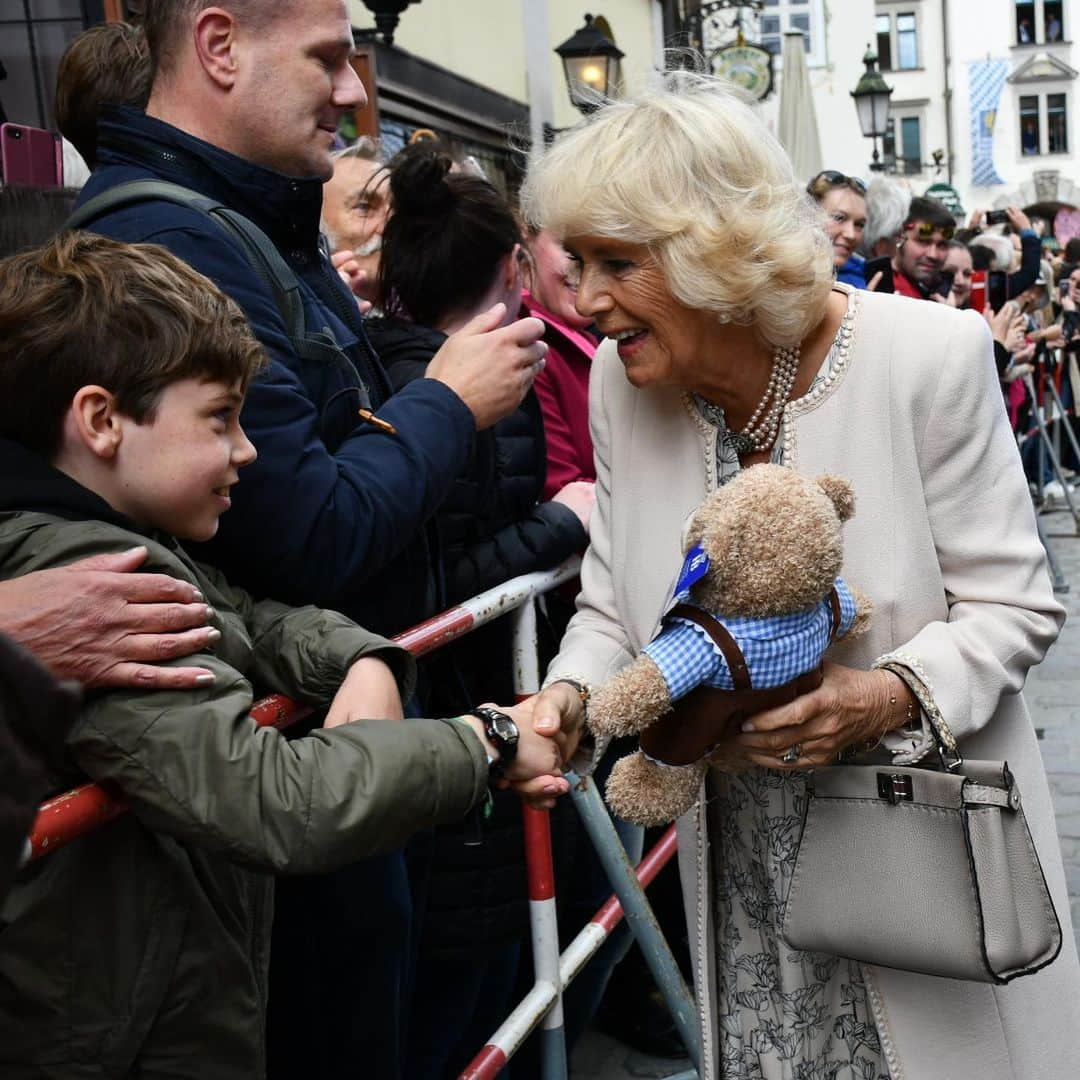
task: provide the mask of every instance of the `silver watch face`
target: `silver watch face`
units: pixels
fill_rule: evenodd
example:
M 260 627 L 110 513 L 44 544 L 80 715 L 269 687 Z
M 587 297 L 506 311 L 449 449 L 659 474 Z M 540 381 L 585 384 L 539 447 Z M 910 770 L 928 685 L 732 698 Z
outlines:
M 510 744 L 516 744 L 519 734 L 516 726 L 510 718 L 502 714 L 491 715 L 490 724 L 492 729 L 501 739 Z

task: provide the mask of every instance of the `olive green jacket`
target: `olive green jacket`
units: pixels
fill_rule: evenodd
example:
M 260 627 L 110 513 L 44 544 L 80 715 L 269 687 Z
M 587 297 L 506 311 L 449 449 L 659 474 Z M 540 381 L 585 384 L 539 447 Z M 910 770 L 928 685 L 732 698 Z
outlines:
M 274 873 L 313 873 L 397 847 L 420 827 L 461 819 L 486 791 L 487 761 L 479 740 L 463 723 L 442 720 L 362 721 L 288 741 L 278 730 L 257 727 L 248 714 L 254 697 L 274 690 L 313 704 L 329 702 L 353 660 L 375 652 L 393 666 L 406 696 L 414 678 L 412 657 L 335 612 L 255 601 L 167 541 L 124 529 L 117 520 L 74 521 L 39 512 L 0 512 L 0 579 L 146 543 L 151 553 L 146 568 L 194 582 L 216 613 L 213 621 L 223 636 L 208 653 L 179 661 L 212 669 L 216 683 L 195 691 L 115 690 L 90 695 L 67 745 L 71 770 L 54 778 L 57 792 L 86 777 L 119 785 L 133 812 L 34 863 L 20 874 L 0 913 L 0 1074 L 8 1080 L 27 1077 L 199 1076 L 248 1080 L 263 1075 L 263 1023 Z M 334 948 L 333 926 L 313 929 L 313 947 Z

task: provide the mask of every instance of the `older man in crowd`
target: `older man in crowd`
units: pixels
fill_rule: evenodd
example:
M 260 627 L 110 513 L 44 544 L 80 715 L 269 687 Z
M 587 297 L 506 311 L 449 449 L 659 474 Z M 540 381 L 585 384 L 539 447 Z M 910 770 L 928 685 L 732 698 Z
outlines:
M 392 398 L 386 372 L 368 345 L 356 302 L 319 248 L 323 184 L 333 173 L 331 150 L 342 113 L 365 104 L 364 89 L 350 62 L 354 49 L 346 0 L 218 0 L 146 0 L 144 23 L 154 74 L 146 115 L 129 108 L 104 112 L 99 128 L 99 165 L 83 194 L 86 201 L 130 180 L 162 179 L 193 189 L 246 217 L 264 231 L 297 278 L 308 326 L 321 334 L 317 349 L 300 352 L 269 288 L 260 280 L 240 246 L 200 211 L 157 199 L 104 214 L 92 227 L 119 240 L 160 242 L 209 277 L 238 302 L 270 356 L 269 371 L 252 385 L 241 419 L 260 456 L 247 470 L 216 538 L 199 556 L 222 567 L 231 580 L 260 595 L 339 609 L 375 631 L 392 633 L 435 612 L 442 596 L 432 554 L 431 519 L 468 459 L 476 431 L 516 409 L 543 361 L 542 323 L 528 318 L 501 329 L 501 305 L 449 338 L 421 378 Z M 280 882 L 272 963 L 269 1031 L 271 1075 L 398 1077 L 408 982 L 409 900 L 403 860 L 391 855 L 321 878 Z M 371 685 L 371 715 L 382 715 L 389 687 Z
M 333 255 L 333 263 L 347 279 L 355 294 L 370 301 L 378 271 L 383 229 L 390 213 L 389 173 L 374 140 L 364 136 L 353 145 L 333 153 L 334 172 L 323 188 L 322 229 Z

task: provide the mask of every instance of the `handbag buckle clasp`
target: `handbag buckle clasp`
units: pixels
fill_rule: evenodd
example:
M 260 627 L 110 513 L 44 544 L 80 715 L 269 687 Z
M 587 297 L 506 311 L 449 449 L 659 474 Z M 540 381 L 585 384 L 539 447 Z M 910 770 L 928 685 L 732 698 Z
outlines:
M 891 805 L 895 805 L 902 801 L 913 802 L 913 786 L 911 776 L 902 774 L 891 774 L 882 772 L 877 774 L 877 784 L 879 797 L 888 801 Z

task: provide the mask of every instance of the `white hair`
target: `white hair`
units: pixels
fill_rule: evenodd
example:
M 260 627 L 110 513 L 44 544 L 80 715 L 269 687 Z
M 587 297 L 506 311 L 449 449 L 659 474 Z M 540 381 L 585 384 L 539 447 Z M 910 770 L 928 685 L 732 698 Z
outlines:
M 673 296 L 686 307 L 714 312 L 718 319 L 756 327 L 766 342 L 795 345 L 820 321 L 833 279 L 833 255 L 823 227 L 823 214 L 798 183 L 786 153 L 760 121 L 739 91 L 727 81 L 689 71 L 672 71 L 635 94 L 608 103 L 565 134 L 531 164 L 520 198 L 526 220 L 560 235 L 598 236 L 649 245 Z
M 361 135 L 353 144 L 332 152 L 330 156 L 333 161 L 358 159 L 384 164 L 385 161 L 379 141 L 366 135 Z
M 907 218 L 912 197 L 911 192 L 896 181 L 883 177 L 875 177 L 868 186 L 866 195 L 867 221 L 859 251 L 868 258 L 873 257 L 873 249 L 880 239 L 898 237 Z

